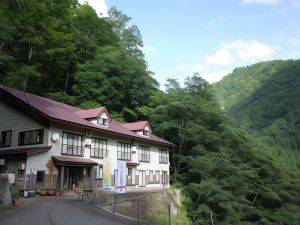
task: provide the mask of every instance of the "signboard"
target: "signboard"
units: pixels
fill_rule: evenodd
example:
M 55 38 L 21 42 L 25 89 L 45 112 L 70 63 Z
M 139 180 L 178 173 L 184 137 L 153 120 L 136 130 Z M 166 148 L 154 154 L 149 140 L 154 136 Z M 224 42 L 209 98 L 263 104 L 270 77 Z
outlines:
M 111 172 L 112 168 L 111 161 L 113 161 L 109 158 L 107 157 L 103 159 L 103 188 L 106 189 L 110 189 L 111 187 Z
M 5 159 L 0 159 L 0 166 L 6 165 L 5 164 Z
M 126 177 L 127 173 L 126 166 L 126 162 L 124 161 L 120 161 L 119 159 L 118 163 L 118 167 L 117 180 L 116 188 L 115 192 L 118 193 L 125 193 L 126 189 Z

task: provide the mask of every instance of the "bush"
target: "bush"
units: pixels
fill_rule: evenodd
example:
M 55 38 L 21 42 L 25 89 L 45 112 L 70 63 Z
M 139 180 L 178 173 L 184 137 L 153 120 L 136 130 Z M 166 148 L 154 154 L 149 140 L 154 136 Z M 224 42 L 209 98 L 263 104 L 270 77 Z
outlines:
M 20 198 L 20 189 L 14 186 L 12 186 L 10 190 L 12 199 L 16 199 Z

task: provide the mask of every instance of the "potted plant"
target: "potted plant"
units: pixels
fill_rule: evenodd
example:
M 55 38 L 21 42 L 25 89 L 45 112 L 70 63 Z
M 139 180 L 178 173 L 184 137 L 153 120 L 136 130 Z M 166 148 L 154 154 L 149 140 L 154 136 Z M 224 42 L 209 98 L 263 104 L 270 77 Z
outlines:
M 19 199 L 20 197 L 20 192 L 19 188 L 18 188 L 14 186 L 12 186 L 11 189 L 11 196 L 13 205 L 18 206 L 21 204 L 21 200 Z
M 60 191 L 58 190 L 55 191 L 55 196 L 60 196 Z
M 43 196 L 47 195 L 47 189 L 43 188 L 40 190 L 40 195 Z
M 49 196 L 53 196 L 55 192 L 54 189 L 50 189 L 52 188 L 48 189 L 48 194 Z

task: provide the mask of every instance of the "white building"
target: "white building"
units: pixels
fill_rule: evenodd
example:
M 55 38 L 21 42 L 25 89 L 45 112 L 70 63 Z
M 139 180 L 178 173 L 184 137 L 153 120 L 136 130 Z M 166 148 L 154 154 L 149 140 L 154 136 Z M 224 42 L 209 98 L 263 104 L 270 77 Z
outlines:
M 44 187 L 53 188 L 60 190 L 70 190 L 77 186 L 81 187 L 91 186 L 95 179 L 101 180 L 103 169 L 103 161 L 107 156 L 112 164 L 111 177 L 111 185 L 113 190 L 116 184 L 117 166 L 118 160 L 126 161 L 127 171 L 127 180 L 126 189 L 141 188 L 159 188 L 169 186 L 169 148 L 175 145 L 152 134 L 151 127 L 147 121 L 127 124 L 122 124 L 112 119 L 105 107 L 88 110 L 84 110 L 48 99 L 6 87 L 0 85 L 0 173 L 15 173 L 15 184 L 25 189 L 34 190 Z

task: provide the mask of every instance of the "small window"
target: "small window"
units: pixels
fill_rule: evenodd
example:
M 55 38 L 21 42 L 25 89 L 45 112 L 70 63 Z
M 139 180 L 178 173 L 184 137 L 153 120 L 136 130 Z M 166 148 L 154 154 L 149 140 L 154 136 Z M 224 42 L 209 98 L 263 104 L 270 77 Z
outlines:
M 108 126 L 108 119 L 99 117 L 97 122 L 99 125 Z
M 122 142 L 118 142 L 118 149 L 117 156 L 118 154 L 118 159 L 123 160 L 129 160 L 130 162 L 131 158 L 131 144 Z
M 44 181 L 45 171 L 37 171 L 36 182 L 39 183 L 43 183 Z
M 0 137 L 0 147 L 9 147 L 11 144 L 12 131 L 10 130 L 8 131 L 2 131 Z
M 150 148 L 147 146 L 139 146 L 139 161 L 142 162 L 150 162 Z
M 165 149 L 160 149 L 159 152 L 159 162 L 162 163 L 168 163 L 169 159 L 168 155 L 168 151 Z
M 25 145 L 42 144 L 43 142 L 43 138 L 44 130 L 42 129 L 38 129 L 40 130 L 36 130 L 24 131 L 19 133 L 19 139 L 18 141 L 19 145 Z
M 149 183 L 154 183 L 154 175 L 152 170 L 150 170 L 149 173 Z
M 157 170 L 155 172 L 155 183 L 159 184 L 160 182 L 160 172 L 161 171 Z
M 92 140 L 91 147 L 90 156 L 96 158 L 100 158 L 107 157 L 108 155 L 107 144 L 107 140 L 105 139 L 95 138 L 90 139 Z
M 143 130 L 143 135 L 145 136 L 149 136 L 150 134 L 149 130 L 145 130 L 147 129 Z
M 81 135 L 71 133 L 63 132 L 62 149 L 62 154 L 65 155 L 83 156 L 84 152 L 83 140 L 83 136 Z
M 98 167 L 98 176 L 97 177 L 102 179 L 103 177 L 103 167 L 104 166 L 100 165 Z

